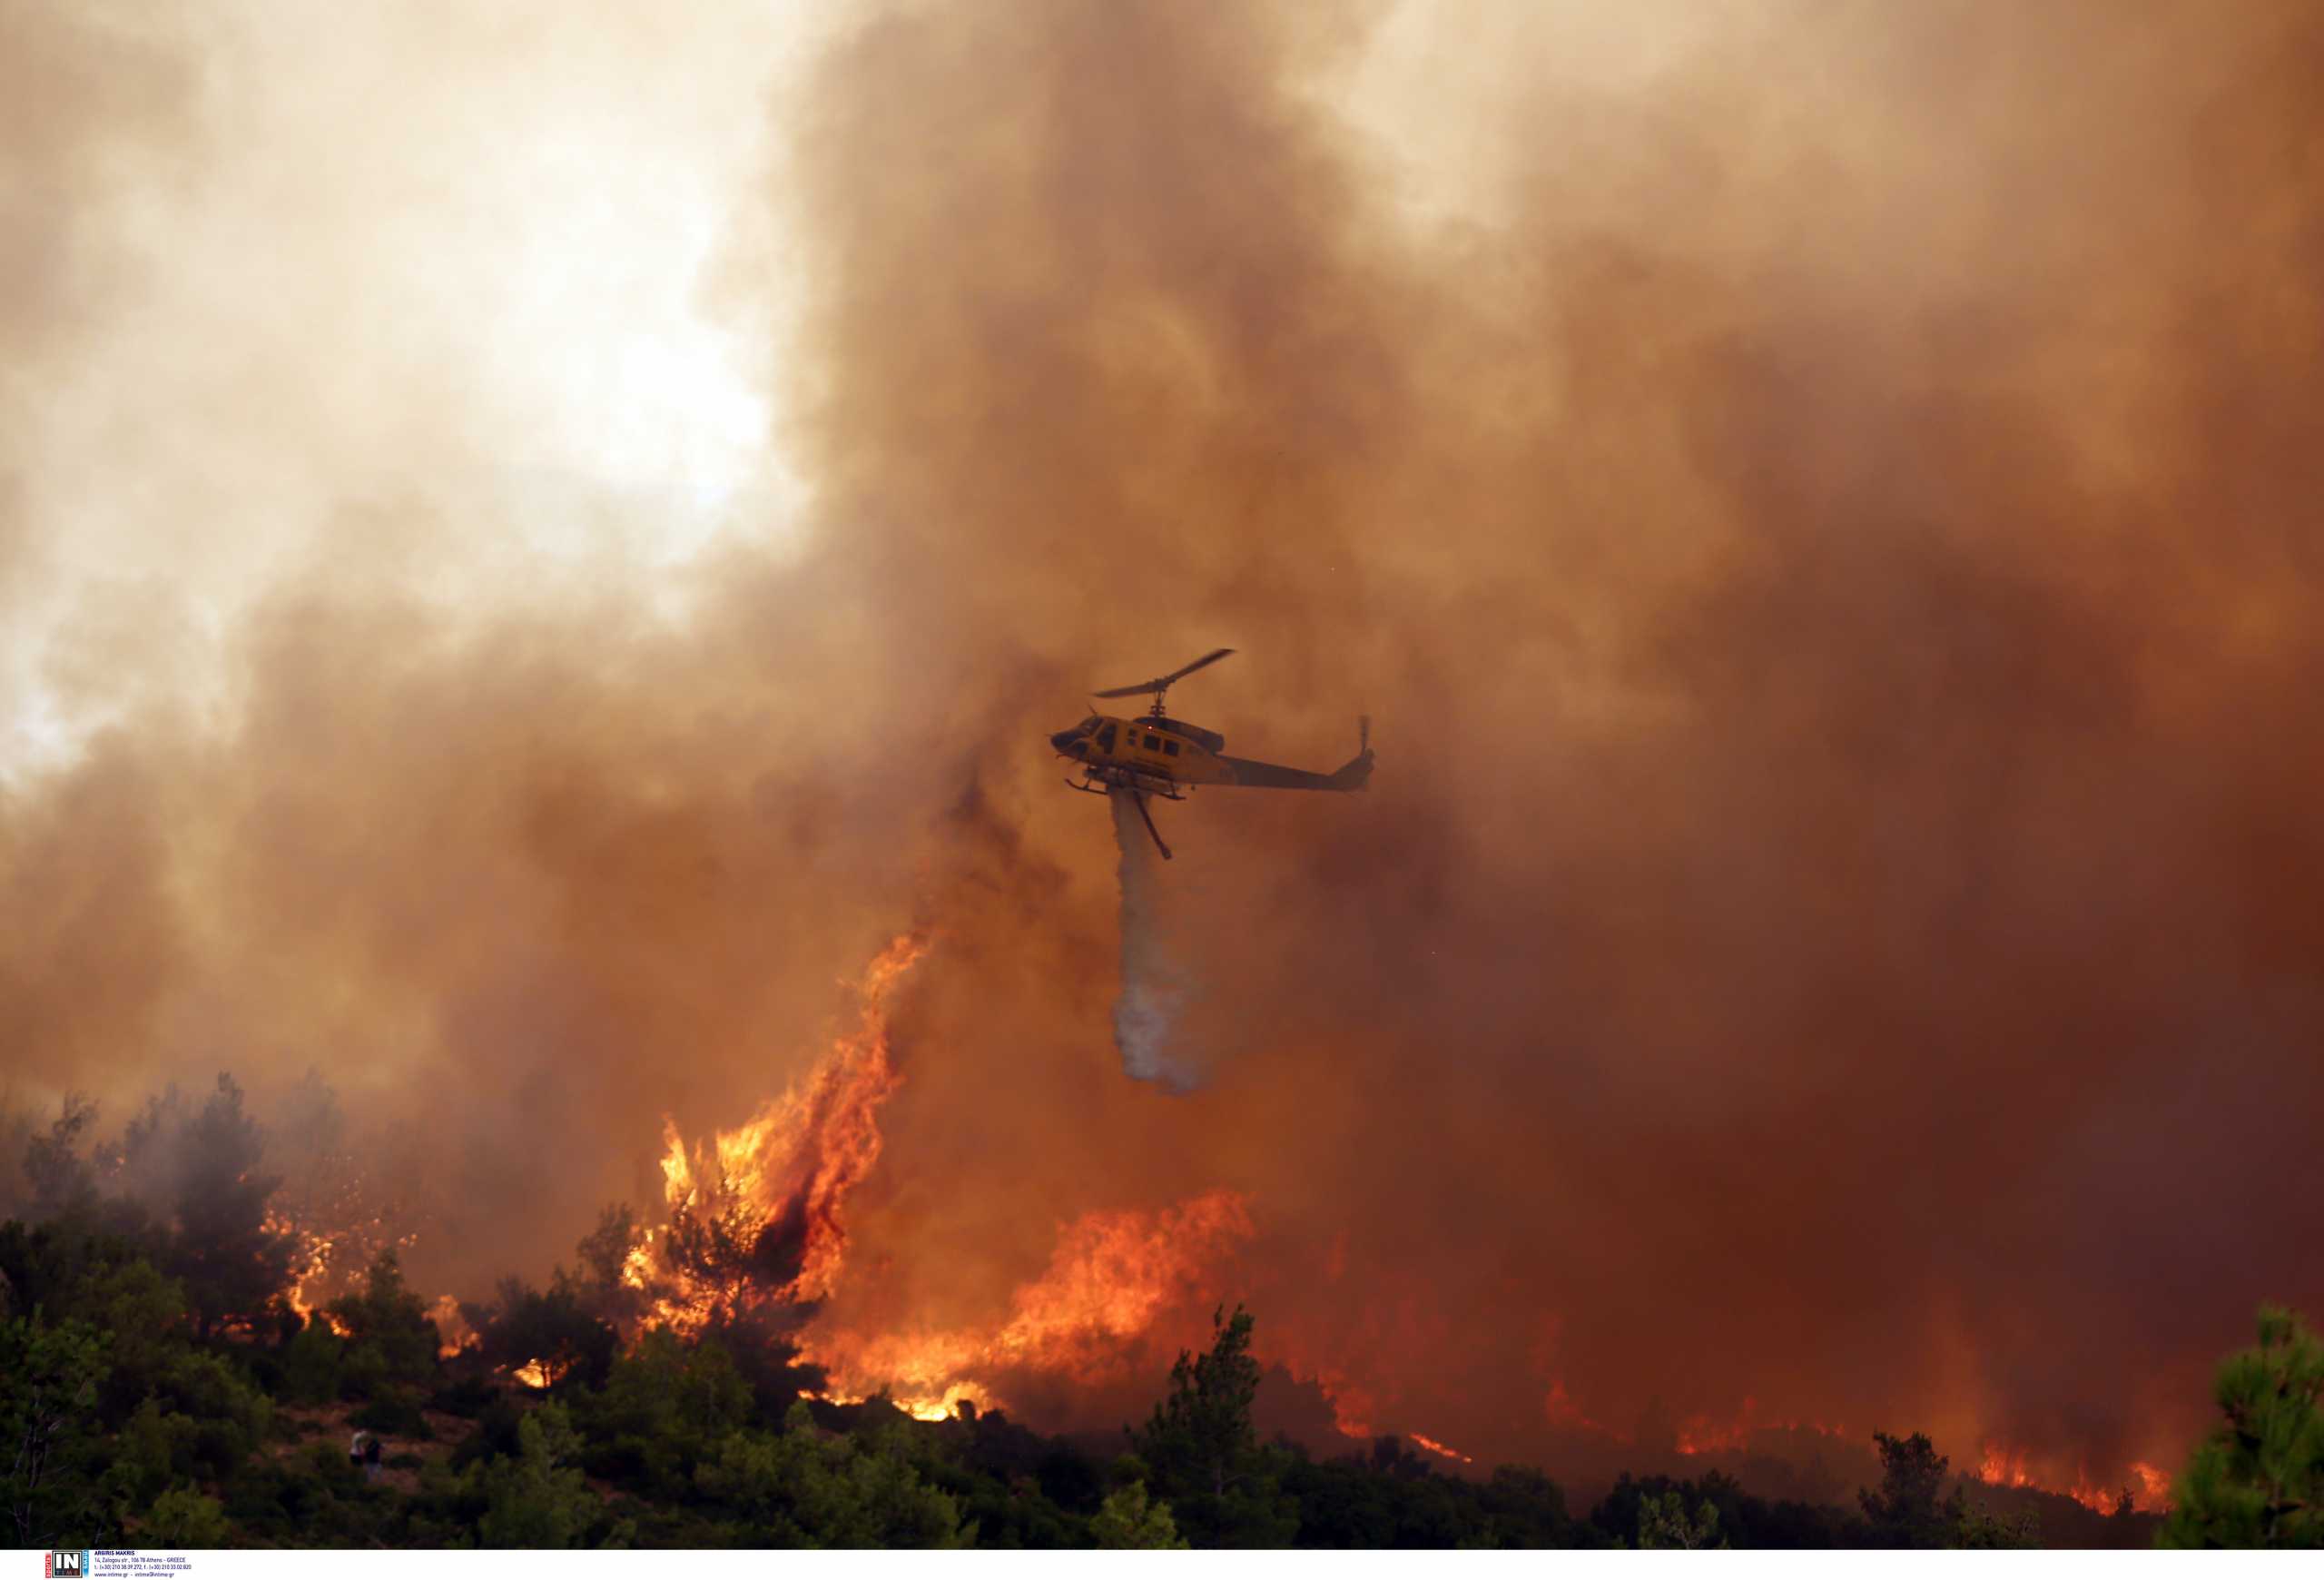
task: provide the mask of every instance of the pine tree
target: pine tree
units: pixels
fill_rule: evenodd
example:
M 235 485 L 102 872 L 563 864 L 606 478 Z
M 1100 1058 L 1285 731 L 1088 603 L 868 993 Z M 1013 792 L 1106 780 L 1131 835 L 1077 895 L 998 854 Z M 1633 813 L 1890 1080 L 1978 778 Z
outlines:
M 2225 1421 L 2195 1451 L 2174 1487 L 2175 1508 L 2159 1537 L 2159 1545 L 2174 1547 L 2324 1547 L 2324 1344 L 2289 1309 L 2269 1307 L 2258 1313 L 2259 1346 L 2230 1357 L 2218 1368 L 2213 1392 Z
M 1171 1373 L 1171 1390 L 1136 1440 L 1136 1451 L 1167 1476 L 1222 1497 L 1243 1463 L 1257 1447 L 1251 1411 L 1262 1369 L 1248 1353 L 1253 1319 L 1239 1305 L 1232 1318 L 1214 1312 L 1214 1347 L 1198 1357 L 1183 1350 Z
M 1906 1548 L 1945 1547 L 1956 1509 L 1940 1501 L 1950 1459 L 1935 1453 L 1932 1440 L 1921 1432 L 1901 1438 L 1876 1430 L 1874 1435 L 1883 1466 L 1883 1480 L 1879 1492 L 1859 1491 L 1859 1502 L 1881 1545 Z
M 432 1378 L 437 1369 L 440 1336 L 421 1301 L 405 1282 L 395 1249 L 382 1249 L 367 1269 L 364 1290 L 342 1297 L 329 1307 L 329 1316 L 347 1338 L 340 1367 L 342 1387 L 373 1400 L 413 1398 L 418 1387 Z
M 1280 1467 L 1275 1457 L 1258 1447 L 1252 1412 L 1262 1369 L 1249 1353 L 1253 1319 L 1239 1305 L 1230 1318 L 1222 1308 L 1214 1312 L 1214 1344 L 1200 1357 L 1183 1350 L 1171 1373 L 1171 1389 L 1143 1430 L 1132 1434 L 1134 1450 L 1155 1472 L 1157 1491 L 1169 1497 L 1179 1526 L 1203 1545 L 1250 1547 L 1286 1545 L 1297 1529 L 1296 1514 L 1279 1496 Z
M 290 1239 L 266 1226 L 266 1203 L 281 1180 L 258 1171 L 265 1141 L 259 1126 L 244 1111 L 242 1091 L 230 1074 L 221 1074 L 213 1095 L 177 1138 L 171 1170 L 176 1230 L 168 1270 L 184 1280 L 200 1331 L 205 1336 L 224 1319 L 254 1317 L 289 1284 Z
M 31 1192 L 27 1205 L 32 1221 L 44 1221 L 89 1210 L 97 1200 L 91 1170 L 80 1149 L 97 1115 L 96 1104 L 81 1093 L 68 1093 L 62 1101 L 59 1116 L 45 1133 L 30 1137 L 21 1165 Z

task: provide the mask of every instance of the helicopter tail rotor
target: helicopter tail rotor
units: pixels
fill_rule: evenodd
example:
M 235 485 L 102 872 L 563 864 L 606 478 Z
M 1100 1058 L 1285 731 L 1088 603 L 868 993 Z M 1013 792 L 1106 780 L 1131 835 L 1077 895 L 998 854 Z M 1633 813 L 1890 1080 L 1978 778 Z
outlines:
M 1370 716 L 1365 715 L 1359 716 L 1359 750 L 1358 755 L 1326 778 L 1323 787 L 1342 790 L 1362 790 L 1365 788 L 1374 763 L 1374 755 L 1369 744 Z

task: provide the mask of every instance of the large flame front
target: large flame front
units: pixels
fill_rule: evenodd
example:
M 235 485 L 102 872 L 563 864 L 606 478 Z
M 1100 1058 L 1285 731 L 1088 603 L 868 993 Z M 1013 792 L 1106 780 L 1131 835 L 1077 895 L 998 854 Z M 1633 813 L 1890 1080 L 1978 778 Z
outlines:
M 743 1125 L 690 1146 L 673 1123 L 665 1123 L 666 1224 L 647 1232 L 628 1256 L 623 1280 L 647 1299 L 645 1322 L 691 1335 L 721 1322 L 780 1309 L 802 1312 L 837 1289 L 848 1249 L 844 1203 L 881 1157 L 880 1111 L 902 1081 L 890 1053 L 886 1007 L 894 986 L 928 951 L 923 937 L 900 935 L 870 964 L 861 986 L 861 1019 L 803 1078 Z M 1007 1318 L 990 1328 L 869 1333 L 825 1324 L 803 1335 L 802 1357 L 825 1369 L 835 1398 L 885 1394 L 911 1413 L 936 1419 L 967 1401 L 994 1404 L 998 1379 L 1036 1371 L 1090 1381 L 1113 1372 L 1166 1309 L 1188 1300 L 1217 1259 L 1253 1233 L 1245 1198 L 1216 1190 L 1160 1211 L 1092 1211 L 1062 1227 L 1047 1270 L 1015 1291 Z
M 1161 1211 L 1092 1211 L 1063 1227 L 1045 1273 L 1014 1292 L 1008 1318 L 990 1328 L 877 1335 L 810 1330 L 804 1353 L 826 1370 L 839 1397 L 862 1397 L 884 1390 L 901 1407 L 916 1414 L 942 1416 L 964 1397 L 988 1407 L 996 1401 L 996 1381 L 1013 1373 L 1037 1372 L 1093 1384 L 1112 1374 L 1162 1313 L 1195 1295 L 1216 1261 L 1253 1234 L 1246 1199 L 1229 1190 L 1213 1190 Z

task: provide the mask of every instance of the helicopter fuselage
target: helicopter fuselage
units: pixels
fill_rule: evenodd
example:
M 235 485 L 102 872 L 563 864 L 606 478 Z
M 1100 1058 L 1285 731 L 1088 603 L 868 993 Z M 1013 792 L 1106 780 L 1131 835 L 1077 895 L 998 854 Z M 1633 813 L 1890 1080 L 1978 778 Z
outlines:
M 1174 718 L 1150 716 L 1128 719 L 1093 714 L 1074 726 L 1049 736 L 1054 750 L 1083 767 L 1081 789 L 1128 789 L 1177 799 L 1185 789 L 1199 786 L 1355 790 L 1364 788 L 1373 759 L 1368 746 L 1334 774 L 1321 774 L 1224 755 L 1225 736 Z
M 1183 786 L 1234 784 L 1233 775 L 1215 749 L 1225 745 L 1223 737 L 1169 718 L 1121 718 L 1092 715 L 1078 725 L 1049 737 L 1054 750 L 1081 765 L 1087 779 L 1109 787 L 1135 789 L 1176 798 Z

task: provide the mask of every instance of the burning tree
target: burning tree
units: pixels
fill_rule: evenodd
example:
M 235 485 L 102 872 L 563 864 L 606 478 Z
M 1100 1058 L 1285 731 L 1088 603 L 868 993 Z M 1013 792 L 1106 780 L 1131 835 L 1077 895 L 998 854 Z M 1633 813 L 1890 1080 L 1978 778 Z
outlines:
M 487 1362 L 507 1370 L 528 1384 L 554 1391 L 562 1383 L 576 1376 L 595 1383 L 604 1378 L 620 1345 L 616 1330 L 589 1309 L 577 1285 L 559 1268 L 547 1291 L 536 1290 L 514 1277 L 502 1281 L 497 1310 L 480 1328 L 480 1349 Z
M 593 1266 L 610 1255 L 616 1239 L 625 1246 L 621 1278 L 648 1308 L 648 1319 L 689 1333 L 766 1320 L 830 1296 L 845 1254 L 845 1200 L 877 1163 L 881 1145 L 877 1114 L 902 1080 L 890 1056 L 886 1003 L 894 988 L 928 950 L 925 938 L 908 933 L 894 939 L 868 967 L 860 987 L 861 1020 L 798 1081 L 746 1124 L 690 1148 L 671 1123 L 663 1164 L 669 1216 L 658 1235 L 608 1218 L 584 1248 L 584 1261 Z

